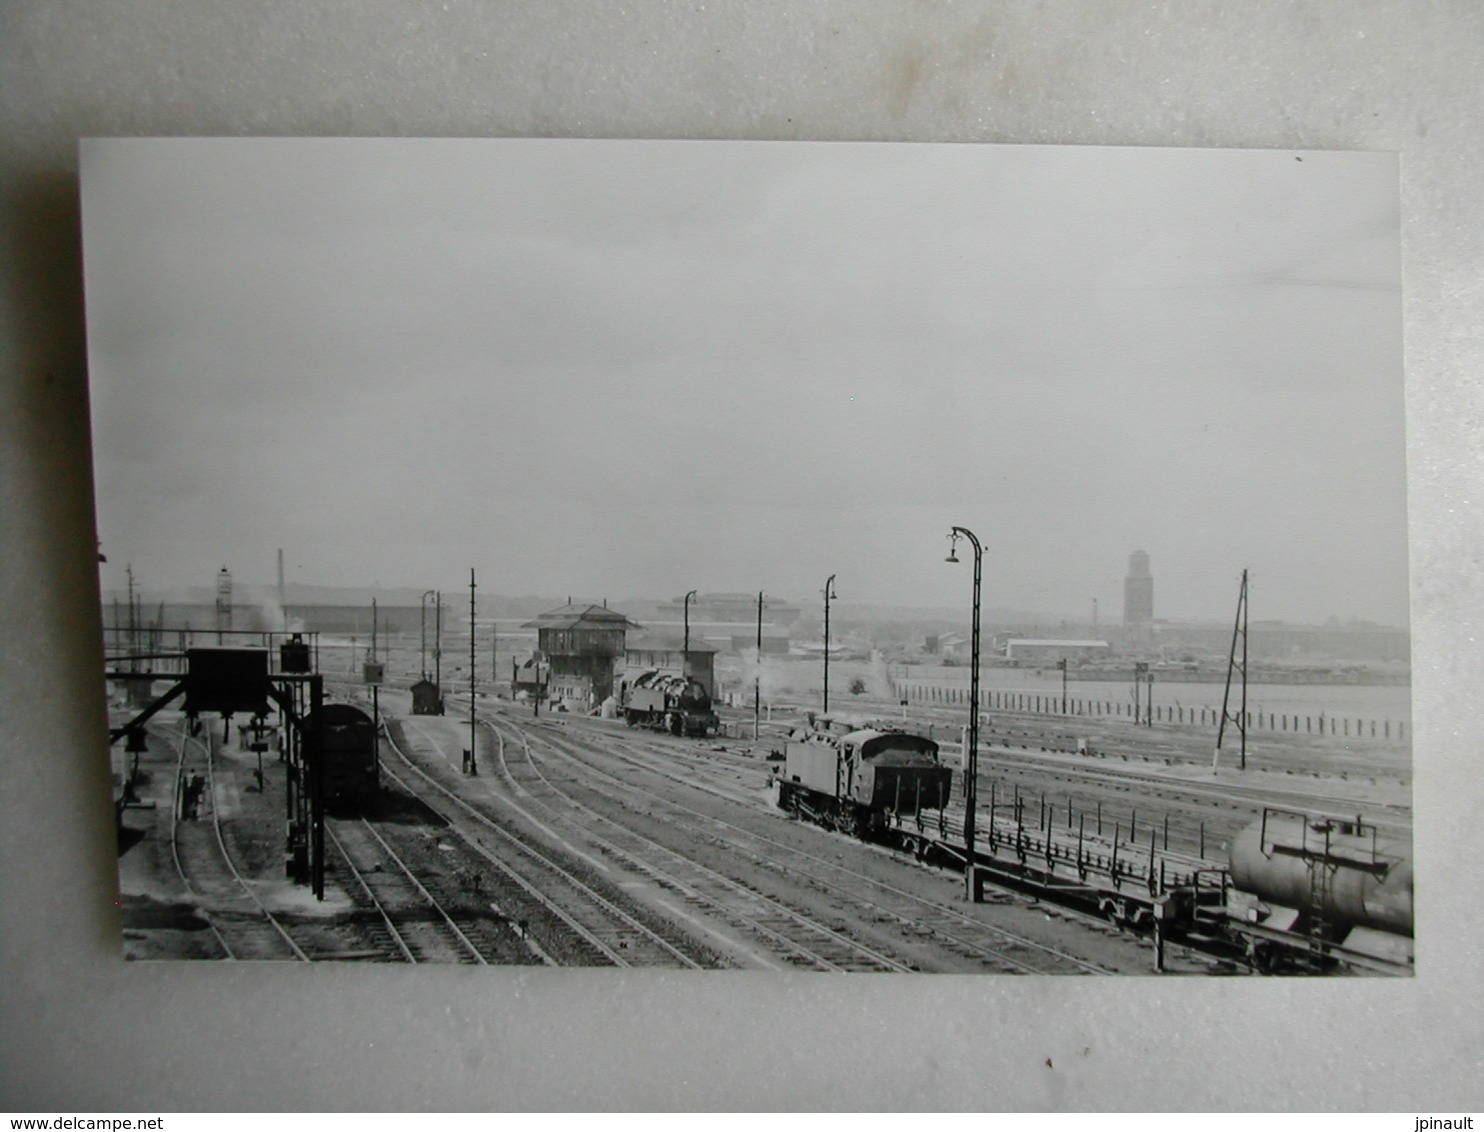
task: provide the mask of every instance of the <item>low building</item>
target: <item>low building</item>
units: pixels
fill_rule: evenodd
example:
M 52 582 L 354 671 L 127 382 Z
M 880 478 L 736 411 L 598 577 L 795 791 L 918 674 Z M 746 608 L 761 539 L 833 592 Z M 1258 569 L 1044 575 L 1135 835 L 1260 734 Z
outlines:
M 1078 661 L 1099 659 L 1110 655 L 1110 644 L 1105 640 L 1010 638 L 1006 643 L 1006 660 L 1026 664 L 1054 664 L 1061 660 Z
M 413 684 L 410 689 L 412 700 L 412 715 L 444 715 L 444 703 L 440 688 L 434 681 L 424 678 Z
M 968 658 L 971 652 L 972 637 L 957 633 L 946 633 L 930 639 L 933 643 L 932 653 L 955 659 Z

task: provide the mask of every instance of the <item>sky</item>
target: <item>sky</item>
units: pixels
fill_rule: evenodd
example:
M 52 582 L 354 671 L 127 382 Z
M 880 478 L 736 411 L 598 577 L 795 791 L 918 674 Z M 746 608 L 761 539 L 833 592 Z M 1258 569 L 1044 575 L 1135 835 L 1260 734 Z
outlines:
M 83 144 L 83 224 L 97 500 L 104 589 L 122 586 L 127 563 L 143 587 L 210 586 L 223 564 L 242 582 L 272 582 L 282 547 L 290 583 L 457 588 L 476 567 L 482 592 L 623 597 L 760 590 L 811 603 L 832 573 L 841 601 L 951 608 L 968 600 L 970 572 L 944 563 L 950 526 L 971 528 L 983 543 L 985 607 L 1118 617 L 1130 552 L 1149 553 L 1158 618 L 1227 619 L 1243 568 L 1251 570 L 1253 619 L 1408 621 L 1398 181 L 1394 154 L 856 143 L 340 139 L 102 139 Z

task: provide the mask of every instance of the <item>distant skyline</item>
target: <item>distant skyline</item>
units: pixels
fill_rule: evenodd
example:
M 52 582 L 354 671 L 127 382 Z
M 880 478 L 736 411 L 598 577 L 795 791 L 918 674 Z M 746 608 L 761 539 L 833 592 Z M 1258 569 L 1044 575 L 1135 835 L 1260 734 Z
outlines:
M 558 594 L 490 592 L 480 588 L 478 602 L 541 603 L 554 609 L 564 603 L 608 605 L 624 613 L 633 605 L 679 601 L 682 595 L 640 594 Z M 359 594 L 367 604 L 373 596 L 416 604 L 422 591 L 408 586 L 363 585 L 331 586 L 298 582 L 285 584 L 289 604 L 302 605 L 322 603 L 339 604 L 350 594 Z M 835 600 L 831 604 L 837 614 L 865 609 L 890 615 L 910 615 L 925 619 L 970 619 L 970 604 L 926 606 Z M 1015 608 L 985 604 L 983 612 L 986 618 L 1055 621 L 1091 625 L 1094 615 L 1090 604 L 1084 610 Z M 214 603 L 215 587 L 200 584 L 157 589 L 141 586 L 136 578 L 136 597 L 145 604 L 158 601 Z M 234 606 L 250 605 L 275 595 L 276 583 L 233 577 Z M 1377 622 L 1351 615 L 1330 614 L 1323 618 L 1298 621 L 1273 617 L 1254 617 L 1251 623 L 1276 622 L 1322 626 L 1328 623 L 1372 625 L 1404 629 L 1405 624 Z M 804 621 L 821 618 L 822 601 L 805 596 L 765 593 L 765 602 L 779 602 L 801 610 Z M 1206 617 L 1180 618 L 1155 615 L 1153 622 L 1229 624 L 1237 601 L 1233 589 L 1232 608 Z M 467 581 L 443 589 L 445 605 L 463 611 L 467 602 Z M 1099 604 L 1098 624 L 1111 630 L 1125 624 L 1121 610 L 1108 611 Z M 127 589 L 104 587 L 103 596 L 123 601 Z
M 291 583 L 457 589 L 473 565 L 488 593 L 651 595 L 762 589 L 807 604 L 832 573 L 842 601 L 941 609 L 967 604 L 971 571 L 943 563 L 950 525 L 970 526 L 985 544 L 985 607 L 1050 611 L 1119 623 L 1129 553 L 1150 554 L 1155 618 L 1214 621 L 1231 615 L 1241 569 L 1252 569 L 1252 617 L 1321 623 L 1330 616 L 1407 624 L 1407 566 L 1397 173 L 1395 155 L 1090 148 L 703 142 L 122 139 L 83 143 L 84 240 L 103 587 L 121 589 L 126 562 L 144 587 L 209 586 L 223 563 L 241 580 L 272 579 L 280 546 Z

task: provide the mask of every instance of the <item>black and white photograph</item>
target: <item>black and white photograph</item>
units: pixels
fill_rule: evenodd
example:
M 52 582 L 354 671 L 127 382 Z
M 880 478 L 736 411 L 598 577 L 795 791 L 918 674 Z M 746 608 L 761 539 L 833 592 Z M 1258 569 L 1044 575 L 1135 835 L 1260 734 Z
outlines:
M 1376 978 L 1413 976 L 1411 667 L 1398 162 L 1394 152 L 781 141 L 95 138 L 81 143 L 82 237 L 102 628 L 124 956 L 134 961 L 217 960 L 803 972 Z

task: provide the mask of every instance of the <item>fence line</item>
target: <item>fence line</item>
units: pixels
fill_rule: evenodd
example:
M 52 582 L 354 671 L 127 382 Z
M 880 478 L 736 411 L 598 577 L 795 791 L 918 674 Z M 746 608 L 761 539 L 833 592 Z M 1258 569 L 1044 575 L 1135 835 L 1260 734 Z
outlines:
M 1310 714 L 1251 711 L 1244 714 L 1247 729 L 1323 736 L 1407 740 L 1406 721 L 1333 715 L 1328 713 Z M 980 691 L 980 710 L 997 710 L 1056 716 L 1118 717 L 1134 718 L 1135 703 L 1115 700 L 1091 700 L 1038 693 L 998 691 Z M 1179 725 L 1216 726 L 1222 717 L 1220 708 L 1190 706 L 1138 704 L 1138 719 Z M 968 688 L 903 681 L 894 685 L 895 697 L 917 703 L 967 707 Z M 1235 723 L 1238 712 L 1232 711 L 1230 717 Z

